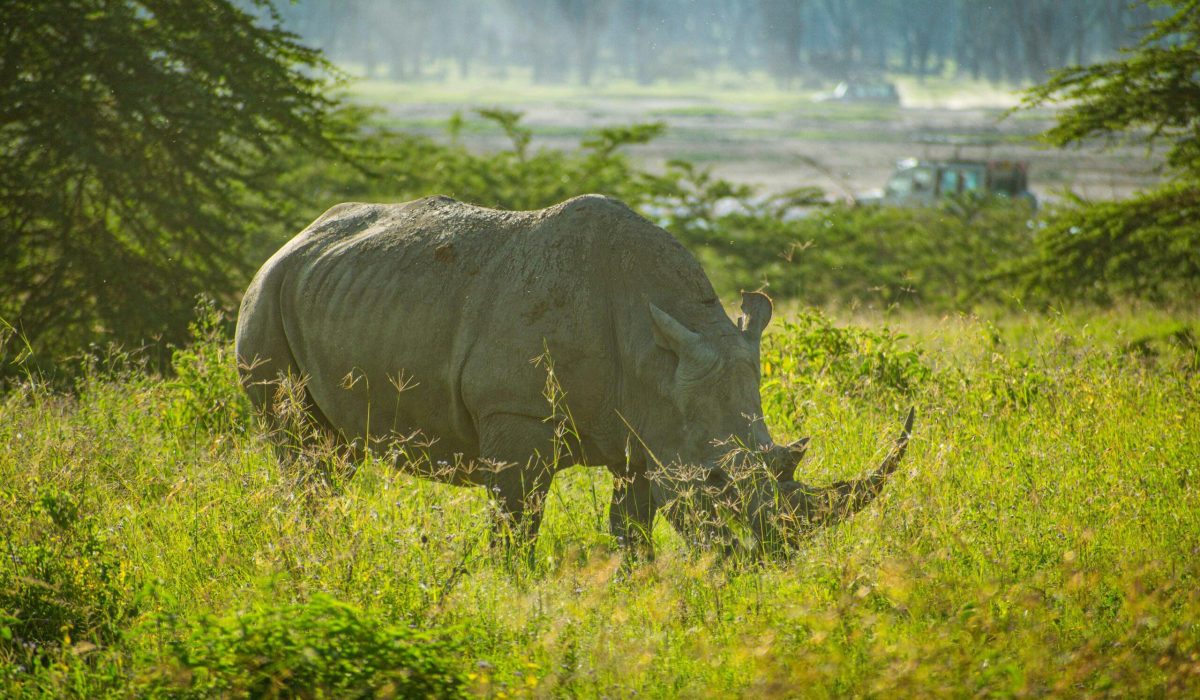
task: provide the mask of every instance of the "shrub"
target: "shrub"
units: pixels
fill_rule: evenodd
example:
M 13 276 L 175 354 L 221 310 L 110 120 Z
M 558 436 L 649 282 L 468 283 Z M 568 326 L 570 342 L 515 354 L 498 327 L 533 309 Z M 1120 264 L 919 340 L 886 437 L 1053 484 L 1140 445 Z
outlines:
M 173 351 L 170 364 L 175 376 L 166 384 L 169 394 L 169 402 L 166 414 L 167 423 L 173 430 L 190 429 L 217 434 L 232 431 L 244 432 L 251 420 L 251 409 L 245 394 L 240 388 L 233 347 L 224 332 L 223 316 L 210 299 L 202 299 L 196 308 L 196 319 L 190 325 L 191 344 Z
M 144 691 L 154 690 L 175 697 L 322 697 L 359 698 L 465 697 L 464 680 L 449 658 L 458 651 L 457 644 L 430 632 L 389 625 L 349 605 L 321 595 L 307 603 L 285 605 L 223 618 L 198 620 L 173 645 L 167 665 L 148 680 Z
M 936 208 L 918 209 L 836 206 L 787 212 L 772 206 L 703 219 L 679 218 L 667 224 L 701 258 L 719 291 L 765 286 L 774 297 L 803 299 L 808 304 L 865 303 L 884 307 L 898 304 L 953 308 L 1004 298 L 1008 291 L 995 283 L 1001 265 L 1027 253 L 1032 237 L 1028 207 L 1000 201 L 951 200 Z
M 924 360 L 922 348 L 906 346 L 906 335 L 885 328 L 878 330 L 853 326 L 838 327 L 819 310 L 805 310 L 782 322 L 775 332 L 764 336 L 762 351 L 762 397 L 764 412 L 787 422 L 795 421 L 799 410 L 795 397 L 834 391 L 840 394 L 863 398 L 882 399 L 910 397 L 934 378 L 934 372 Z
M 39 490 L 33 503 L 25 503 L 11 494 L 3 494 L 4 507 L 19 512 L 27 509 L 28 532 L 19 538 L 7 532 L 9 551 L 0 566 L 0 649 L 7 657 L 32 662 L 48 659 L 72 643 L 106 644 L 119 638 L 125 625 L 138 611 L 138 600 L 127 568 L 92 517 L 84 512 L 75 496 L 50 485 Z
M 859 395 L 869 391 L 887 391 L 910 395 L 932 377 L 932 369 L 923 362 L 921 348 L 904 348 L 905 335 L 885 328 L 878 330 L 856 326 L 838 327 L 819 310 L 805 310 L 782 322 L 780 331 L 765 336 L 763 352 L 763 374 L 765 378 L 788 377 L 792 383 L 812 385 L 824 381 L 832 382 L 841 392 Z
M 1032 300 L 1049 302 L 1076 301 L 1107 305 L 1126 299 L 1139 299 L 1160 305 L 1199 297 L 1200 289 L 1200 186 L 1193 183 L 1173 184 L 1122 201 L 1089 203 L 1078 199 L 1056 212 L 1039 232 L 1029 253 L 1005 266 L 1005 274 L 1012 277 L 1010 284 Z

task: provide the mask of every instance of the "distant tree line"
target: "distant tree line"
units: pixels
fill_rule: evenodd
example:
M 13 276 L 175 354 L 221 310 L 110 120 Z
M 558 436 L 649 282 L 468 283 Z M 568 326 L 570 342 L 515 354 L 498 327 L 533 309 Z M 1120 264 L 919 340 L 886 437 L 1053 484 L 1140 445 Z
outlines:
M 783 87 L 815 86 L 824 81 L 890 72 L 917 76 L 944 75 L 1009 82 L 1042 81 L 1049 69 L 1111 58 L 1120 46 L 1130 46 L 1162 12 L 1146 4 L 1120 0 L 299 0 L 278 5 L 286 26 L 338 62 L 352 63 L 372 74 L 407 80 L 479 75 L 503 79 L 515 68 L 526 70 L 534 82 L 591 84 L 602 79 L 631 79 L 641 83 L 704 76 L 724 68 L 743 73 L 766 71 Z

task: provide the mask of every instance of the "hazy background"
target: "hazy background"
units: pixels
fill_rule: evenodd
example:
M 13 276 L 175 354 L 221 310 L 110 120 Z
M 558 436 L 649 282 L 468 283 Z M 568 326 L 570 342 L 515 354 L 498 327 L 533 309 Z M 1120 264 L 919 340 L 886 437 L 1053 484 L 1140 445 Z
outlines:
M 944 75 L 996 81 L 1043 80 L 1046 70 L 1073 62 L 1083 64 L 1112 54 L 1118 47 L 1130 45 L 1153 14 L 1143 6 L 1130 9 L 1128 0 L 658 0 L 303 0 L 279 7 L 287 25 L 338 61 L 359 66 L 364 75 L 404 80 L 482 77 L 501 80 L 517 75 L 538 84 L 571 83 L 587 85 L 623 78 L 643 84 L 766 72 L 782 87 L 818 87 L 829 81 L 887 72 L 918 76 Z
M 1159 161 L 1140 148 L 1048 152 L 1039 148 L 1035 137 L 1053 122 L 1053 114 L 1042 109 L 1006 119 L 1007 110 L 1019 103 L 1018 88 L 1044 80 L 1052 68 L 1113 58 L 1121 46 L 1131 46 L 1160 11 L 1118 0 L 618 0 L 303 0 L 278 7 L 284 25 L 321 50 L 352 77 L 351 98 L 381 108 L 392 128 L 445 140 L 447 119 L 463 117 L 462 142 L 479 153 L 505 148 L 508 137 L 473 111 L 495 105 L 519 112 L 534 135 L 533 148 L 571 149 L 590 129 L 657 120 L 669 126 L 664 135 L 632 152 L 638 164 L 659 172 L 670 159 L 683 158 L 710 169 L 716 176 L 771 192 L 816 186 L 839 198 L 878 191 L 900 158 L 954 156 L 1029 160 L 1032 190 L 1042 201 L 1057 199 L 1068 191 L 1090 198 L 1121 198 L 1156 181 Z M 844 81 L 893 81 L 902 97 L 900 106 L 817 104 L 812 101 Z

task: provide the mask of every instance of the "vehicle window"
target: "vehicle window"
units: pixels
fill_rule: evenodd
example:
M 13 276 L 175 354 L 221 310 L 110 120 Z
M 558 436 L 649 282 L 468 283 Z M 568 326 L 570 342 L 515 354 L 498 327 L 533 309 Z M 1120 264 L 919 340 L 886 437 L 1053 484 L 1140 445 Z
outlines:
M 1017 169 L 1000 169 L 993 173 L 993 188 L 996 192 L 1011 195 L 1017 195 L 1023 188 L 1019 181 L 1019 175 Z
M 943 194 L 953 194 L 959 191 L 958 185 L 959 177 L 959 171 L 952 169 L 946 169 L 941 172 L 940 185 L 940 192 Z
M 982 187 L 982 182 L 981 173 L 976 170 L 961 170 L 962 192 L 974 192 L 979 191 Z

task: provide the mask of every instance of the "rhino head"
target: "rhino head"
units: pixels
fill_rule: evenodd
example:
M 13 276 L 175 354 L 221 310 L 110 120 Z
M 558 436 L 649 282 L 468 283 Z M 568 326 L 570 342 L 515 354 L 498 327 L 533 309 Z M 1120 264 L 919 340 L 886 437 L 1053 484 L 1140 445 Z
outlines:
M 655 344 L 675 357 L 672 373 L 658 384 L 659 401 L 652 402 L 659 415 L 642 423 L 649 426 L 644 442 L 655 465 L 650 471 L 653 496 L 680 534 L 695 533 L 708 543 L 728 547 L 735 539 L 761 547 L 796 541 L 812 528 L 839 523 L 872 502 L 901 461 L 911 434 L 913 414 L 911 410 L 895 444 L 880 466 L 862 478 L 817 488 L 797 481 L 794 473 L 808 446 L 808 438 L 784 445 L 774 443 L 763 419 L 760 392 L 760 349 L 762 334 L 772 315 L 772 302 L 762 293 L 742 293 L 742 316 L 733 332 L 703 333 L 692 331 L 653 304 L 649 305 Z

